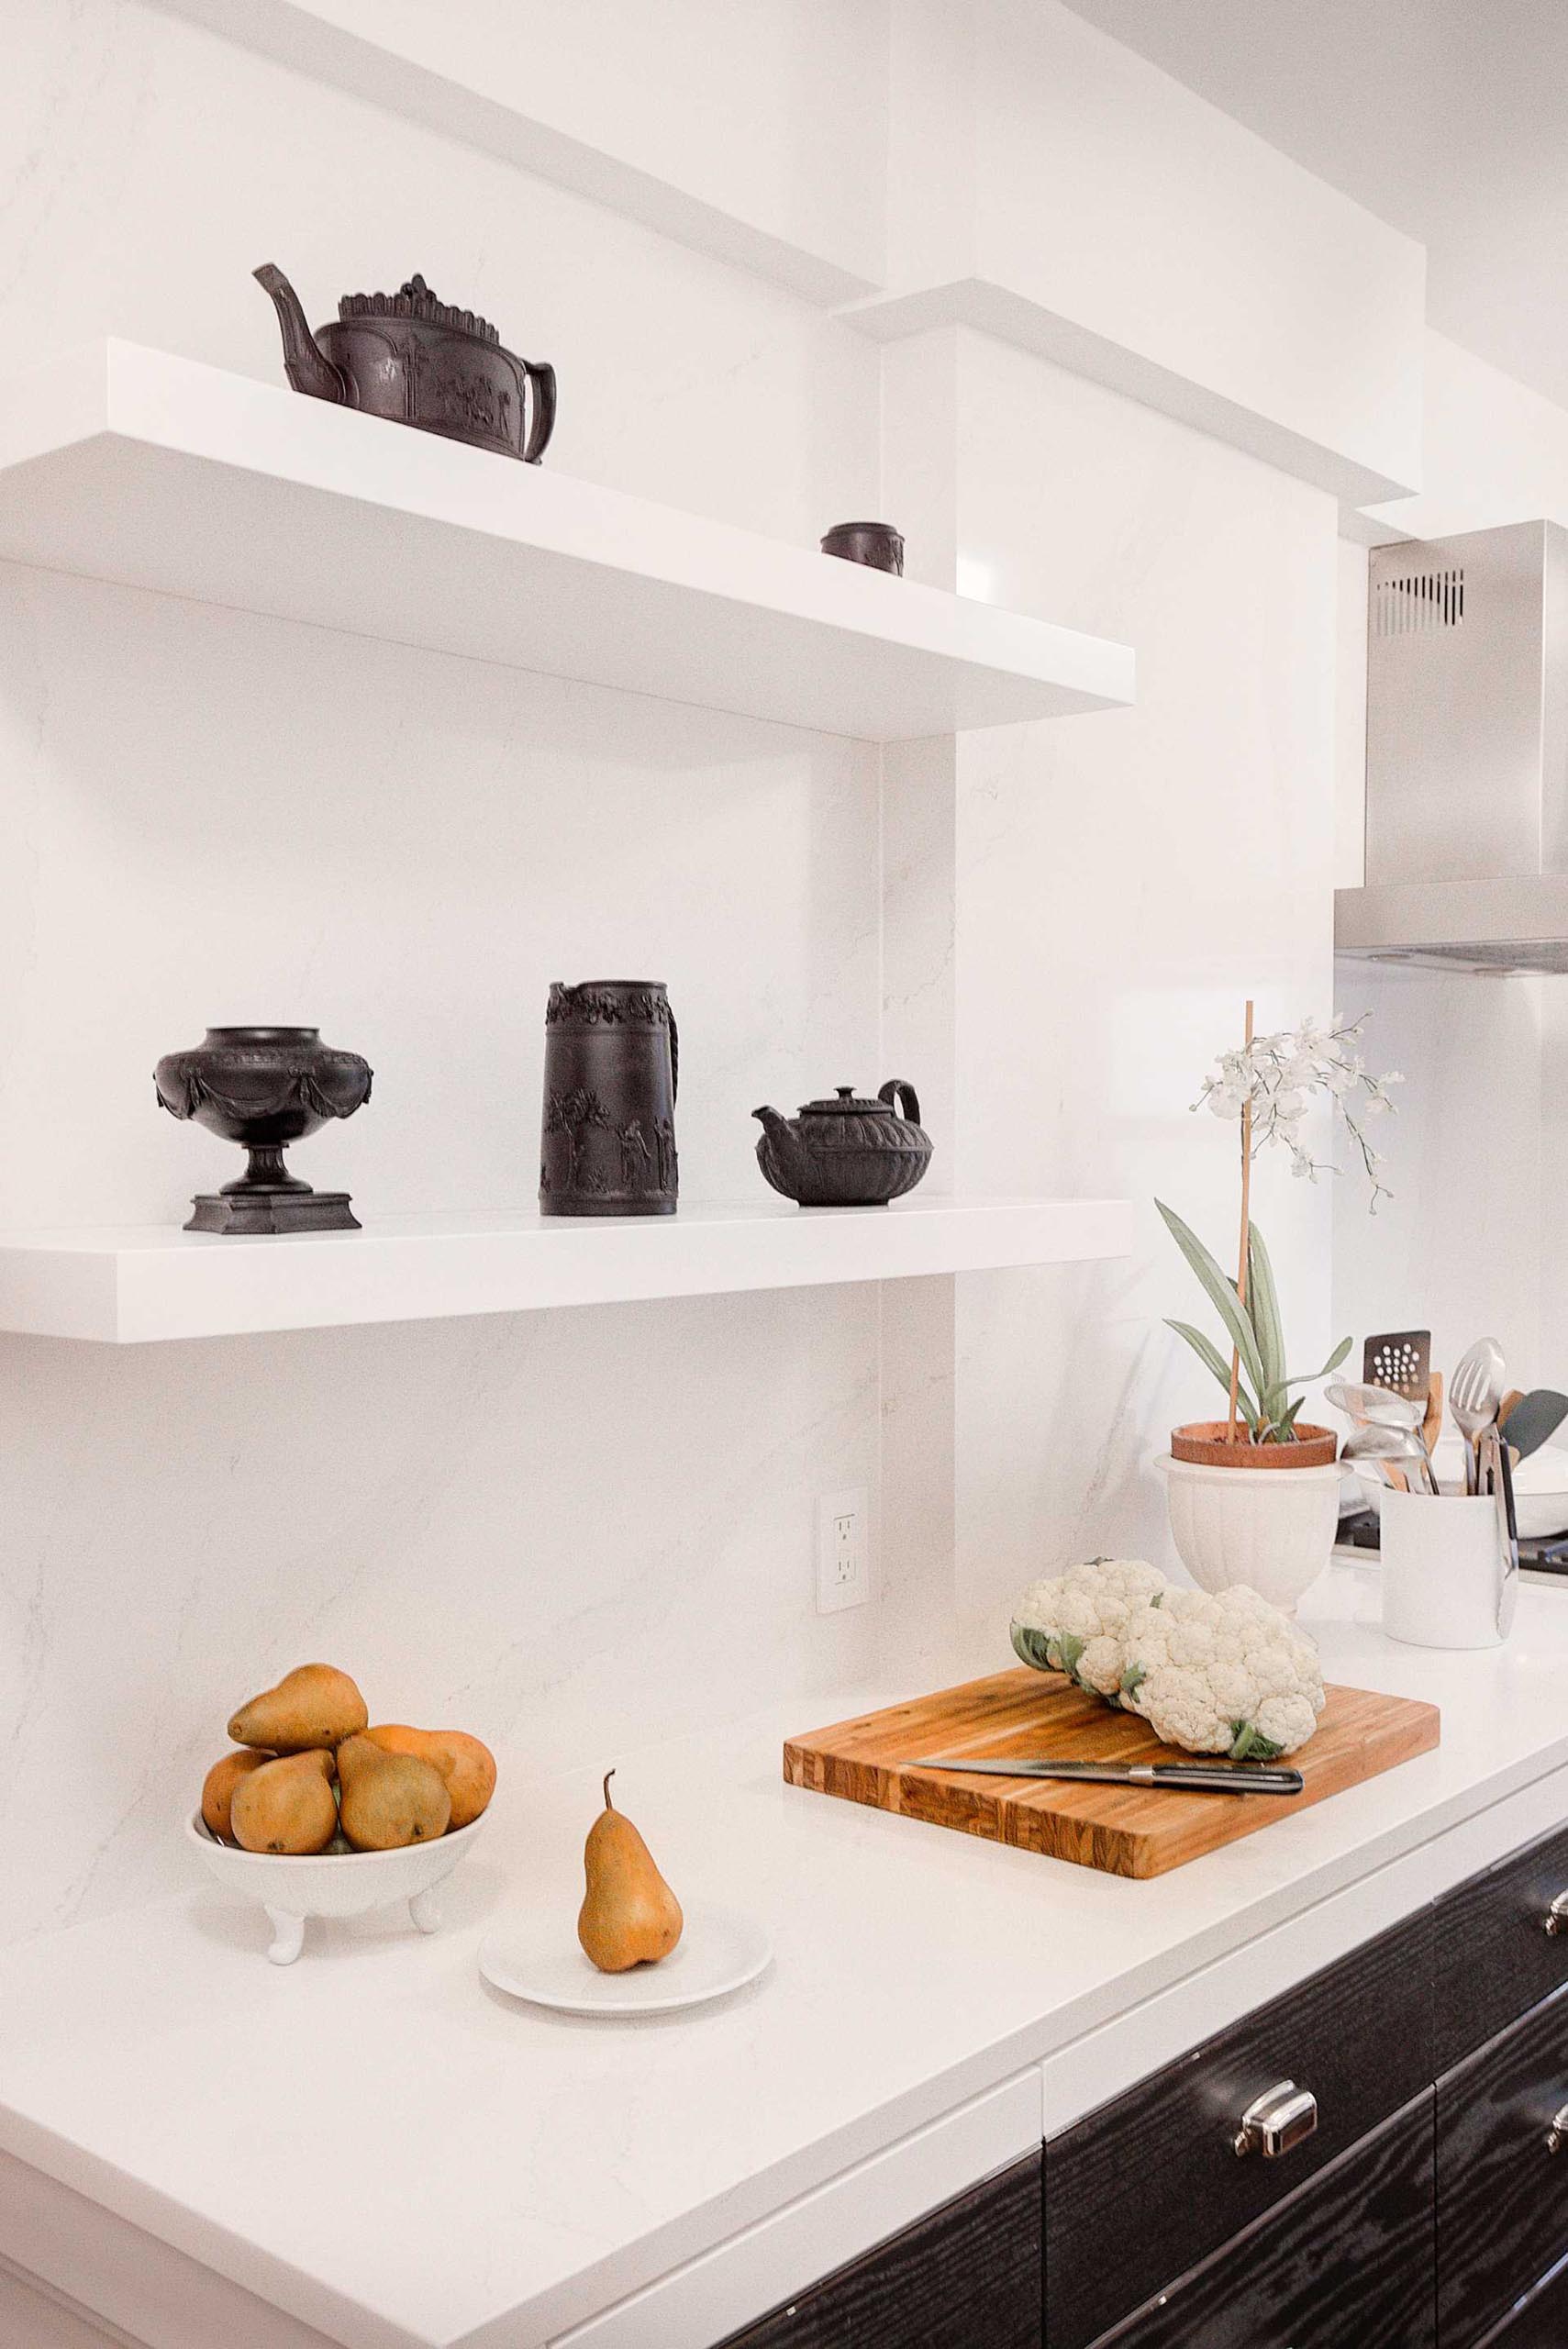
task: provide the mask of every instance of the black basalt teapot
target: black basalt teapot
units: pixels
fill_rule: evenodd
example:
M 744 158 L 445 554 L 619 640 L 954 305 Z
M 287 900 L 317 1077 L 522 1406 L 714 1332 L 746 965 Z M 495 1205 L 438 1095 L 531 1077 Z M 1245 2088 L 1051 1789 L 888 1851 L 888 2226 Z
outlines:
M 835 1097 L 804 1104 L 795 1120 L 786 1119 L 777 1109 L 763 1106 L 752 1113 L 765 1129 L 756 1150 L 762 1172 L 773 1189 L 806 1207 L 841 1207 L 886 1204 L 914 1188 L 928 1171 L 934 1146 L 918 1124 L 919 1106 L 913 1087 L 905 1080 L 889 1080 L 874 1098 L 859 1097 L 851 1086 L 839 1087 Z

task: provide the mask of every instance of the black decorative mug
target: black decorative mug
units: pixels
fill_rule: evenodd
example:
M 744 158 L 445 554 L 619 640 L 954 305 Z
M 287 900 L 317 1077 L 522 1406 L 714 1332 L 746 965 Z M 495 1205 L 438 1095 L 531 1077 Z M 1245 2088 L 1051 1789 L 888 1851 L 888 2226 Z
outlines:
M 677 1208 L 678 1174 L 673 1118 L 678 1082 L 678 1033 L 663 983 L 639 980 L 552 984 L 547 1007 L 539 1196 L 540 1213 L 549 1216 L 611 1217 L 673 1214 Z

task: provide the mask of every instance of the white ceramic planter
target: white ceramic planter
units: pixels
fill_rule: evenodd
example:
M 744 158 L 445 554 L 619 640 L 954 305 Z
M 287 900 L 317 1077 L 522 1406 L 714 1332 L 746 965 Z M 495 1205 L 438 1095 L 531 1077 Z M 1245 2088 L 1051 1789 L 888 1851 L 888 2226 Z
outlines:
M 346 1918 L 385 1905 L 406 1900 L 413 1923 L 423 1932 L 435 1932 L 440 1920 L 437 1888 L 461 1863 L 484 1828 L 484 1816 L 435 1841 L 390 1851 L 292 1855 L 251 1853 L 219 1842 L 206 1828 L 199 1812 L 184 1817 L 185 1831 L 213 1876 L 223 1885 L 264 1907 L 274 1932 L 267 1954 L 273 1965 L 291 1965 L 303 1948 L 306 1922 L 310 1917 Z
M 1190 1464 L 1166 1455 L 1159 1462 L 1166 1475 L 1170 1521 L 1178 1555 L 1198 1586 L 1212 1593 L 1244 1583 L 1288 1614 L 1294 1614 L 1299 1598 L 1329 1564 L 1337 1529 L 1341 1477 L 1337 1464 L 1314 1468 L 1256 1469 Z

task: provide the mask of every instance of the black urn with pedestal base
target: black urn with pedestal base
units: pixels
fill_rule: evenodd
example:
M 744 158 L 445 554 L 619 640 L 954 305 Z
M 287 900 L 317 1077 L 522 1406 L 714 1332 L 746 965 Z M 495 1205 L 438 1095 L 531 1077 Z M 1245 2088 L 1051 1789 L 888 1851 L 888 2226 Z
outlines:
M 195 1196 L 186 1230 L 244 1236 L 361 1229 L 346 1192 L 320 1192 L 287 1172 L 283 1152 L 328 1121 L 350 1117 L 370 1098 L 373 1072 L 361 1057 L 324 1045 L 316 1028 L 247 1026 L 210 1028 L 202 1045 L 161 1058 L 154 1074 L 159 1104 L 178 1119 L 189 1119 L 248 1151 L 246 1174 L 215 1194 Z

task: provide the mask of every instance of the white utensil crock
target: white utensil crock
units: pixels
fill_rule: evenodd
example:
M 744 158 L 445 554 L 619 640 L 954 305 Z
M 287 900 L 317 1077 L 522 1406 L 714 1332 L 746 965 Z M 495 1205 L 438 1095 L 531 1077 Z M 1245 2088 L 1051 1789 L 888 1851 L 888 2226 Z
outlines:
M 1253 1469 L 1196 1464 L 1164 1455 L 1160 1463 L 1166 1475 L 1170 1523 L 1178 1555 L 1197 1586 L 1213 1593 L 1243 1583 L 1292 1616 L 1300 1598 L 1329 1564 L 1337 1528 L 1341 1477 L 1337 1464 L 1316 1468 Z
M 1383 1625 L 1387 1635 L 1403 1642 L 1435 1648 L 1474 1649 L 1501 1644 L 1510 1631 L 1518 1578 L 1505 1553 L 1495 1497 L 1431 1497 L 1385 1490 L 1380 1494 L 1380 1542 L 1383 1579 Z

